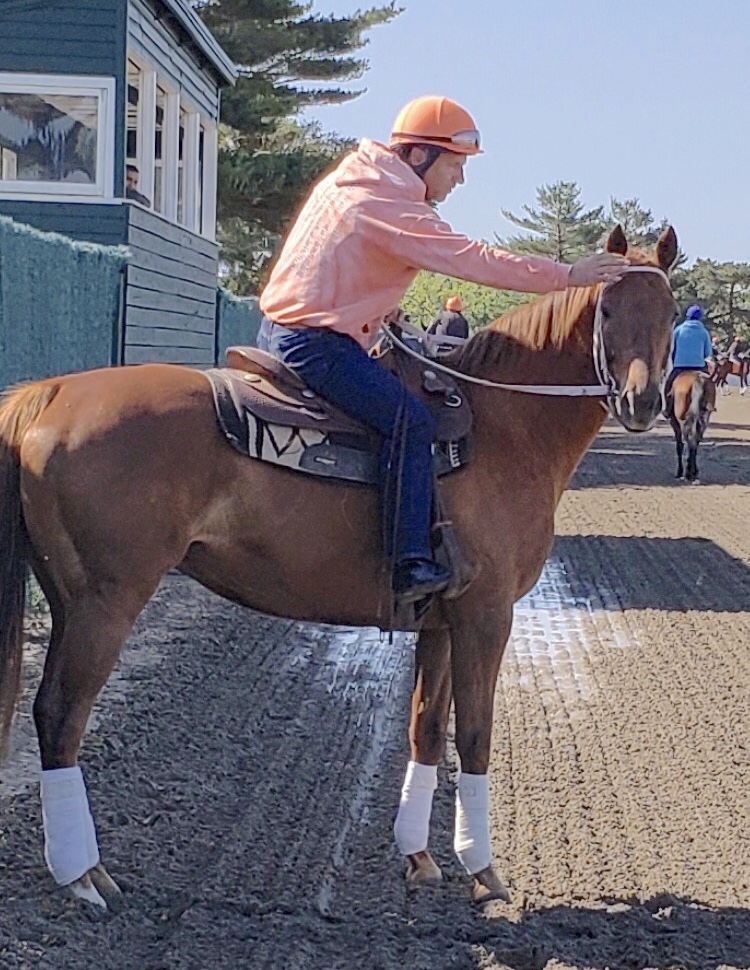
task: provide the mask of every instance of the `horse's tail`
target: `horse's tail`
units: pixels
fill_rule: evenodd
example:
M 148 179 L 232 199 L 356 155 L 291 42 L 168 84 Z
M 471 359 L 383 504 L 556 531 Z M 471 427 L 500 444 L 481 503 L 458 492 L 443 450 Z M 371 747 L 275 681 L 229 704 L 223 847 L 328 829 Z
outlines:
M 59 385 L 51 380 L 20 386 L 9 391 L 0 405 L 0 760 L 6 749 L 8 735 L 19 691 L 20 682 L 27 569 L 27 537 L 21 500 L 19 451 L 25 434 L 48 405 L 57 392 Z
M 716 398 L 716 387 L 707 374 L 699 373 L 694 380 L 691 390 L 690 402 L 688 406 L 684 424 L 684 432 L 687 439 L 696 434 L 698 443 L 707 429 L 711 413 L 715 410 Z

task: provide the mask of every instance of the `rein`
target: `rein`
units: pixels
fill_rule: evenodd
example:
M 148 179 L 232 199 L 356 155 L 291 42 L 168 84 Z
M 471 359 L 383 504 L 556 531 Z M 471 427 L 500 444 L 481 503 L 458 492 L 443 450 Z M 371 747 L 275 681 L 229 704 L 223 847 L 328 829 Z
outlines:
M 603 320 L 602 301 L 605 290 L 610 284 L 605 284 L 599 288 L 595 310 L 592 354 L 595 371 L 600 383 L 595 385 L 555 385 L 507 384 L 469 375 L 420 354 L 394 335 L 387 324 L 382 324 L 382 329 L 392 342 L 404 352 L 424 362 L 428 361 L 431 368 L 437 369 L 458 379 L 482 386 L 531 394 L 559 397 L 606 397 L 616 389 L 616 382 L 608 367 L 603 337 Z M 627 266 L 622 273 L 651 272 L 660 275 L 670 286 L 667 274 L 656 266 Z M 425 336 L 424 332 L 410 325 L 398 324 L 402 329 L 412 333 L 423 340 Z M 464 338 L 453 338 L 439 337 L 437 343 L 465 343 Z

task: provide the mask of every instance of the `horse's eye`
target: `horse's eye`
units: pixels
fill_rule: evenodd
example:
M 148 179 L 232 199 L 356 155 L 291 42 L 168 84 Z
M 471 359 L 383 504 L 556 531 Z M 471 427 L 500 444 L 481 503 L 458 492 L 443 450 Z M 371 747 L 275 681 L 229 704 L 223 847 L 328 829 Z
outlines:
M 602 317 L 605 319 L 609 319 L 610 315 L 610 312 L 608 308 L 604 306 L 603 305 L 601 309 Z

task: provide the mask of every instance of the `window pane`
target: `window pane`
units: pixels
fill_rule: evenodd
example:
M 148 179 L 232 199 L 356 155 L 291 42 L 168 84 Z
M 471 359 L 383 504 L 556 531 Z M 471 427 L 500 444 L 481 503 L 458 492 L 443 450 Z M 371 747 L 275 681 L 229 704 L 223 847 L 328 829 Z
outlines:
M 165 91 L 157 85 L 156 92 L 156 110 L 154 156 L 154 198 L 153 203 L 155 211 L 164 212 L 164 187 L 163 138 L 167 97 Z
M 204 193 L 204 155 L 205 129 L 202 123 L 200 127 L 199 140 L 198 175 L 197 223 L 200 232 L 205 233 L 207 228 L 203 225 Z
M 127 88 L 126 121 L 126 161 L 136 165 L 139 155 L 139 139 L 138 135 L 139 109 L 141 86 L 141 72 L 137 65 L 130 61 L 128 63 Z
M 0 93 L 0 146 L 3 177 L 31 182 L 71 182 L 94 184 L 96 179 L 98 99 L 92 95 Z
M 185 109 L 180 106 L 179 119 L 179 139 L 178 162 L 178 187 L 177 210 L 177 222 L 184 224 L 185 220 L 185 190 L 186 186 L 185 177 L 185 144 L 187 124 L 187 113 Z

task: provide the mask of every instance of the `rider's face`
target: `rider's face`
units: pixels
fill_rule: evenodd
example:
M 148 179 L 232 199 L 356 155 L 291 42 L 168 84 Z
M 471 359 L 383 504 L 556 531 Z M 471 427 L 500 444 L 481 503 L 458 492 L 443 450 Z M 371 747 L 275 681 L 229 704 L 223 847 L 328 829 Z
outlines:
M 440 202 L 444 200 L 456 186 L 464 183 L 464 167 L 467 157 L 466 155 L 444 151 L 435 160 L 422 177 L 426 187 L 426 197 L 428 201 Z

